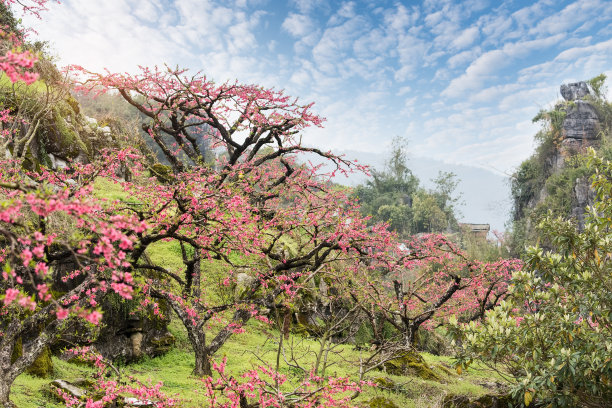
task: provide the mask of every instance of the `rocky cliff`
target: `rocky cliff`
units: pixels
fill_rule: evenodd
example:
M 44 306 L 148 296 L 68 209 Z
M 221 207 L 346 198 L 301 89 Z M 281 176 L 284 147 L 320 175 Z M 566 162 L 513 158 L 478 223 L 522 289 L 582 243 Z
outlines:
M 559 151 L 561 158 L 567 157 L 583 151 L 586 147 L 593 146 L 597 141 L 600 135 L 601 127 L 600 118 L 596 107 L 590 97 L 591 94 L 585 81 L 576 83 L 564 84 L 560 87 L 561 94 L 565 101 L 561 104 L 557 105 L 557 109 L 565 114 L 562 124 L 562 136 L 561 145 Z
M 612 150 L 609 146 L 612 111 L 610 103 L 606 101 L 602 89 L 605 76 L 602 75 L 591 80 L 560 85 L 560 93 L 563 98 L 553 109 L 541 111 L 533 120 L 543 123 L 542 130 L 535 136 L 539 144 L 533 155 L 521 164 L 511 181 L 511 186 L 514 203 L 513 226 L 513 237 L 516 254 L 520 253 L 525 242 L 534 240 L 534 228 L 539 218 L 550 211 L 555 215 L 574 219 L 580 228 L 584 223 L 584 215 L 587 207 L 593 203 L 594 195 L 590 187 L 590 173 L 586 165 L 585 154 L 589 146 L 600 151 L 604 155 L 612 154 Z

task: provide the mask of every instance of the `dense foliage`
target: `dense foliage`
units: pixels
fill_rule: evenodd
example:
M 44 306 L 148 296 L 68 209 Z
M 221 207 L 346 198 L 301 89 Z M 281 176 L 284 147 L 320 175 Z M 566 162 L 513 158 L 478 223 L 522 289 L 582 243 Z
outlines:
M 455 174 L 442 172 L 434 181 L 436 188 L 429 191 L 419 185 L 420 181 L 409 168 L 406 147 L 406 141 L 400 138 L 395 138 L 390 156 L 386 163 L 385 169 L 381 171 L 373 170 L 371 179 L 356 188 L 354 193 L 360 204 L 362 214 L 371 217 L 370 223 L 386 222 L 393 231 L 404 237 L 418 233 L 424 233 L 457 231 L 457 207 L 460 197 L 455 195 L 455 191 L 458 181 Z
M 531 246 L 526 256 L 526 268 L 513 276 L 510 289 L 511 295 L 498 307 L 488 313 L 485 322 L 480 325 L 456 326 L 455 334 L 461 346 L 457 365 L 466 369 L 473 360 L 478 359 L 512 377 L 515 382 L 514 395 L 523 398 L 527 406 L 533 400 L 551 403 L 555 406 L 573 407 L 577 406 L 588 407 L 606 406 L 612 398 L 612 299 L 610 295 L 612 288 L 611 260 L 612 246 L 612 206 L 610 202 L 612 191 L 612 164 L 590 152 L 589 168 L 594 171 L 593 188 L 597 195 L 596 201 L 587 218 L 583 231 L 579 232 L 573 222 L 553 217 L 551 213 L 540 222 L 538 229 L 553 247 L 549 250 Z

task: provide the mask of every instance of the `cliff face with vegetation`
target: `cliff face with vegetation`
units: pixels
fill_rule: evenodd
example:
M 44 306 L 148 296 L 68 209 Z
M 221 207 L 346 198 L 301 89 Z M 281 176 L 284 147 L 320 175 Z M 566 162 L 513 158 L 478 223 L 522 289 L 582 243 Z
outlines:
M 527 242 L 533 242 L 535 223 L 549 212 L 556 216 L 574 219 L 580 228 L 584 225 L 584 213 L 594 200 L 594 194 L 590 188 L 590 171 L 586 168 L 585 155 L 588 148 L 593 148 L 606 158 L 612 158 L 612 151 L 610 146 L 612 122 L 612 105 L 605 99 L 604 74 L 587 81 L 560 85 L 560 92 L 563 98 L 552 110 L 543 110 L 534 118 L 534 122 L 542 123 L 542 129 L 534 138 L 540 143 L 533 155 L 519 166 L 511 181 L 511 191 L 514 204 L 512 240 L 511 244 L 515 254 L 520 254 Z

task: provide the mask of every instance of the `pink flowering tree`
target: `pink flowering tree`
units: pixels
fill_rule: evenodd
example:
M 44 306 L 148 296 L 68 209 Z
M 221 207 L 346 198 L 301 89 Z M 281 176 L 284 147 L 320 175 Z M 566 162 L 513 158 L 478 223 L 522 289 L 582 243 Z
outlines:
M 160 149 L 172 170 L 165 183 L 130 190 L 143 205 L 135 210 L 142 219 L 156 219 L 149 224 L 158 226 L 144 234 L 131 260 L 136 270 L 158 272 L 147 288 L 152 295 L 166 299 L 184 324 L 196 354 L 195 374 L 211 375 L 210 357 L 251 318 L 274 306 L 279 295 L 293 293 L 320 271 L 323 265 L 336 259 L 338 253 L 357 246 L 369 236 L 366 226 L 342 192 L 334 190 L 322 180 L 316 169 L 296 163 L 295 153 L 308 152 L 328 158 L 343 172 L 350 163 L 335 155 L 302 145 L 300 131 L 309 126 L 321 126 L 322 119 L 311 111 L 311 104 L 304 105 L 280 91 L 235 83 L 216 84 L 200 74 L 187 78 L 182 70 L 144 70 L 138 75 L 117 74 L 97 75 L 78 68 L 84 87 L 115 89 L 147 118 L 142 127 Z M 161 240 L 176 240 L 182 245 L 184 269 L 177 273 L 146 261 L 146 248 Z M 221 300 L 215 293 L 203 293 L 203 280 L 210 276 L 208 258 L 224 262 L 229 273 L 222 283 L 228 287 L 241 285 L 239 294 Z M 219 318 L 222 313 L 229 314 L 221 331 L 211 340 L 206 339 L 208 320 Z M 207 162 L 203 145 L 222 153 L 213 164 Z
M 92 198 L 93 182 L 97 176 L 113 177 L 118 166 L 134 155 L 126 151 L 106 152 L 101 161 L 86 165 L 74 164 L 68 168 L 51 173 L 43 169 L 37 173 L 26 171 L 18 160 L 8 159 L 0 161 L 0 265 L 2 272 L 0 283 L 0 406 L 11 406 L 9 395 L 11 385 L 17 376 L 32 364 L 41 351 L 67 330 L 75 319 L 82 319 L 96 326 L 101 318 L 97 300 L 108 291 L 115 291 L 125 298 L 131 298 L 133 280 L 125 260 L 126 256 L 133 248 L 137 235 L 143 232 L 146 225 L 133 215 L 109 214 L 101 201 Z M 15 344 L 21 339 L 24 345 L 21 356 L 14 354 Z M 54 286 L 59 278 L 71 289 L 55 290 Z
M 345 289 L 362 308 L 373 330 L 374 341 L 380 348 L 388 347 L 392 352 L 413 349 L 419 328 L 431 329 L 444 324 L 453 316 L 463 321 L 472 321 L 482 318 L 485 312 L 498 304 L 506 295 L 508 282 L 513 272 L 521 268 L 519 260 L 504 260 L 488 263 L 468 259 L 464 252 L 444 236 L 432 234 L 413 238 L 409 241 L 396 246 L 396 249 L 364 268 L 355 267 L 351 273 L 352 279 L 346 281 Z M 383 326 L 386 322 L 396 329 L 397 336 L 390 339 L 383 336 Z
M 311 112 L 311 104 L 303 105 L 279 91 L 235 83 L 217 84 L 200 75 L 188 77 L 183 70 L 142 69 L 141 74 L 94 74 L 77 67 L 83 88 L 116 90 L 146 118 L 142 127 L 160 149 L 172 169 L 164 184 L 130 193 L 134 196 L 142 193 L 143 208 L 138 209 L 141 218 L 156 217 L 157 230 L 150 230 L 135 253 L 133 268 L 160 272 L 163 278 L 150 282 L 151 294 L 167 299 L 184 323 L 196 353 L 196 374 L 211 375 L 209 360 L 228 338 L 261 310 L 274 306 L 279 295 L 297 291 L 304 281 L 325 270 L 323 265 L 340 259 L 352 261 L 355 275 L 346 281 L 356 283 L 354 300 L 375 305 L 377 312 L 371 315 L 375 329 L 386 320 L 402 332 L 404 345 L 412 345 L 417 330 L 453 313 L 463 314 L 476 310 L 481 314 L 502 298 L 505 280 L 513 266 L 504 264 L 486 266 L 468 261 L 457 247 L 442 237 L 433 236 L 414 240 L 406 250 L 388 250 L 399 247 L 397 241 L 382 225 L 370 230 L 344 195 L 330 188 L 317 177 L 316 170 L 296 163 L 295 153 L 308 152 L 327 157 L 343 172 L 350 163 L 335 155 L 302 145 L 300 131 L 309 126 L 321 126 L 323 120 Z M 210 275 L 202 259 L 212 258 L 224 261 L 231 273 L 224 282 L 232 286 L 240 274 L 248 274 L 246 289 L 239 296 L 210 304 L 212 296 L 202 293 L 202 278 Z M 178 273 L 142 261 L 148 246 L 162 239 L 175 239 L 192 251 L 183 250 L 185 269 Z M 233 311 L 224 328 L 208 343 L 204 328 L 210 319 L 225 311 Z M 222 153 L 213 164 L 207 163 L 203 145 Z M 380 287 L 380 270 L 386 271 L 383 281 L 389 288 Z M 163 290 L 171 287 L 167 279 L 178 285 L 179 290 Z
M 15 25 L 0 26 L 0 69 L 9 79 L 13 83 L 20 81 L 30 84 L 37 80 L 39 75 L 34 69 L 34 65 L 38 59 L 36 55 L 30 50 L 24 49 L 26 33 Z M 30 14 L 41 19 L 40 13 L 46 10 L 46 5 L 49 0 L 0 0 L 0 4 L 8 15 L 11 9 L 17 9 L 23 14 Z M 6 18 L 12 19 L 12 15 Z

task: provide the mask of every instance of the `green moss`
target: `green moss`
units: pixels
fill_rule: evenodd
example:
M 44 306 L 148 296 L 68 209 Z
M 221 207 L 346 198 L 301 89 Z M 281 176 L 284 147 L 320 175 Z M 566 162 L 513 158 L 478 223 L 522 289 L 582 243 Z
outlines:
M 434 372 L 420 355 L 413 352 L 409 352 L 400 357 L 389 361 L 384 364 L 384 367 L 387 373 L 394 375 L 409 375 L 416 376 L 425 380 L 440 380 L 440 376 Z
M 55 125 L 59 133 L 60 139 L 59 141 L 63 149 L 71 155 L 76 156 L 80 150 L 89 153 L 88 148 L 75 131 L 67 123 L 62 114 L 60 107 L 55 107 L 53 117 Z
M 51 358 L 51 352 L 49 347 L 47 345 L 35 360 L 30 367 L 27 368 L 26 372 L 31 375 L 42 378 L 48 377 L 53 371 L 53 362 Z M 14 363 L 17 359 L 23 355 L 23 347 L 22 340 L 23 339 L 19 338 L 14 346 L 13 351 L 11 357 L 11 363 Z
M 442 364 L 436 364 L 432 367 L 436 370 L 440 371 L 444 374 L 448 376 L 454 376 L 455 374 L 454 372 Z
M 391 378 L 387 377 L 379 377 L 375 379 L 374 378 L 374 383 L 381 389 L 392 390 L 396 388 L 396 384 Z
M 22 340 L 20 337 L 15 344 L 11 356 L 11 363 L 14 363 L 18 358 L 22 356 L 23 352 Z
M 170 181 L 172 177 L 172 170 L 170 166 L 164 165 L 159 163 L 155 163 L 155 164 L 151 166 L 150 170 L 152 174 L 156 177 L 158 181 L 162 183 L 166 183 Z
M 71 95 L 69 95 L 66 99 L 66 103 L 70 106 L 73 112 L 78 115 L 79 113 L 80 115 L 80 106 L 77 100 Z
M 377 396 L 368 401 L 368 402 L 366 406 L 370 408 L 399 408 L 393 401 L 387 398 L 381 396 Z
M 32 375 L 37 377 L 44 378 L 50 376 L 53 372 L 53 362 L 51 358 L 51 352 L 48 346 L 43 349 L 43 350 L 30 367 L 28 367 L 27 372 Z
M 469 398 L 468 396 L 462 395 L 448 394 L 442 401 L 441 408 L 481 408 L 504 407 L 512 406 L 512 398 L 508 395 L 487 394 L 477 398 Z
M 151 341 L 151 343 L 154 347 L 153 356 L 159 356 L 163 355 L 167 353 L 171 350 L 174 345 L 176 341 L 175 337 L 169 332 L 167 335 Z

